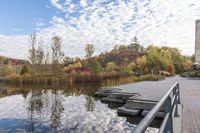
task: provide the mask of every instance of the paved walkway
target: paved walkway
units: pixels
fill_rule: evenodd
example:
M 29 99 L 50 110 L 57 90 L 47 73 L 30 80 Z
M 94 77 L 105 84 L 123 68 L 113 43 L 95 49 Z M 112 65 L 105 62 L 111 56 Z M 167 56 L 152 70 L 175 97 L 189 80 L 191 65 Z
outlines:
M 183 105 L 183 111 L 182 128 L 182 132 L 185 133 L 200 133 L 200 80 L 188 79 L 186 79 L 180 78 L 179 83 L 180 81 L 180 88 L 181 98 L 181 102 Z
M 133 84 L 133 83 L 117 86 L 115 87 L 122 89 L 121 92 L 135 93 L 139 93 L 142 94 L 142 95 L 134 99 L 141 100 L 154 101 L 158 102 L 169 90 L 172 86 L 179 78 L 180 77 L 176 77 L 172 78 L 167 78 L 166 80 L 156 81 L 148 81 L 138 82 Z
M 180 88 L 181 102 L 183 105 L 183 109 L 182 114 L 183 112 L 182 123 L 182 132 L 185 133 L 200 133 L 200 79 L 194 79 L 182 78 L 178 76 L 173 78 L 169 78 L 165 80 L 156 82 L 149 81 L 141 82 L 133 84 L 122 85 L 117 87 L 122 89 L 122 92 L 132 92 L 139 93 L 143 94 L 143 96 L 139 98 L 143 99 L 155 101 L 159 101 L 163 96 L 171 87 L 175 82 L 179 82 L 180 84 Z

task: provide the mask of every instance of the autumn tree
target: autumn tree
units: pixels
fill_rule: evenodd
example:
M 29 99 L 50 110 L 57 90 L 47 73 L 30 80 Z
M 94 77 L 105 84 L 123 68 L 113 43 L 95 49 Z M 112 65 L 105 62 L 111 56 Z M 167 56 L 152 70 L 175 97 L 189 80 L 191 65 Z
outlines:
M 30 74 L 31 71 L 29 67 L 27 66 L 29 65 L 24 65 L 21 70 L 20 73 L 20 75 L 29 74 Z
M 152 70 L 157 73 L 161 70 L 167 70 L 168 65 L 172 63 L 171 57 L 172 57 L 171 53 L 167 50 L 169 49 L 161 48 L 160 48 L 156 46 L 149 46 L 147 49 L 147 63 L 149 70 Z
M 192 69 L 192 64 L 193 64 L 191 60 L 187 60 L 183 63 L 184 69 L 184 71 L 188 71 Z
M 137 70 L 138 68 L 138 70 L 143 72 L 144 74 L 147 63 L 147 59 L 145 55 L 141 57 L 138 57 L 136 60 Z
M 70 64 L 74 63 L 74 58 L 68 57 L 70 56 L 65 56 L 63 60 L 64 64 L 64 66 L 68 66 Z
M 0 64 L 3 64 L 4 59 L 1 55 L 0 58 Z
M 136 63 L 133 61 L 129 63 L 125 68 L 125 72 L 130 73 L 131 73 L 135 70 L 136 66 Z
M 171 75 L 175 75 L 175 68 L 173 64 L 169 64 L 167 68 L 167 70 Z
M 103 69 L 101 65 L 97 60 L 93 60 L 92 63 L 92 72 L 95 74 L 101 72 Z
M 10 64 L 8 64 L 5 69 L 5 75 L 9 76 L 10 75 L 14 73 L 15 73 L 15 71 L 14 67 Z
M 109 71 L 115 71 L 117 68 L 118 67 L 115 62 L 108 62 L 106 65 L 106 70 Z
M 122 44 L 118 46 L 118 50 L 122 50 L 127 49 L 127 45 L 123 44 Z

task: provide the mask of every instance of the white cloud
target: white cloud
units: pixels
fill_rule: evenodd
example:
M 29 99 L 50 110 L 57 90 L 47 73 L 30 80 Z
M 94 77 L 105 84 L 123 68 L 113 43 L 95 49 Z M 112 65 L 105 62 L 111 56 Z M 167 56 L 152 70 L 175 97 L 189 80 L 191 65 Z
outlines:
M 45 21 L 41 18 L 37 20 L 36 25 L 36 26 L 40 28 L 41 27 L 47 25 L 43 22 Z
M 165 45 L 180 48 L 184 54 L 190 55 L 194 53 L 195 19 L 200 18 L 200 0 L 154 0 L 150 1 L 136 0 L 125 0 L 127 1 L 119 0 L 81 0 L 75 3 L 71 0 L 50 0 L 52 5 L 57 8 L 57 10 L 65 14 L 65 17 L 53 16 L 51 23 L 52 25 L 47 28 L 39 28 L 39 34 L 48 40 L 54 35 L 60 35 L 63 39 L 63 43 L 66 55 L 77 56 L 84 56 L 84 50 L 85 44 L 90 43 L 94 44 L 96 49 L 96 54 L 106 50 L 110 50 L 115 44 L 124 43 L 129 43 L 136 34 L 142 44 L 146 46 L 152 44 L 160 45 L 161 46 Z M 12 50 L 13 43 L 9 41 L 14 37 L 11 36 L 7 43 Z M 4 38 L 0 38 L 0 46 L 2 42 Z M 24 52 L 20 53 L 24 55 Z
M 188 54 L 189 55 L 194 53 L 194 37 L 195 21 L 200 15 L 200 1 L 196 0 L 171 0 L 165 1 L 161 0 L 151 1 L 143 1 L 139 0 L 135 1 L 127 0 L 126 1 L 118 0 L 114 1 L 108 0 L 99 1 L 97 0 L 93 2 L 89 0 L 80 0 L 79 5 L 75 5 L 76 8 L 73 8 L 73 12 L 66 12 L 66 18 L 62 18 L 62 23 L 59 22 L 61 18 L 57 17 L 53 17 L 53 26 L 48 28 L 48 31 L 51 32 L 57 33 L 64 37 L 64 41 L 66 42 L 66 46 L 74 46 L 75 48 L 77 44 L 82 51 L 85 43 L 93 43 L 96 47 L 98 53 L 102 51 L 111 49 L 115 44 L 120 43 L 129 43 L 134 36 L 137 35 L 141 43 L 146 46 L 151 44 L 162 45 L 160 46 L 166 45 L 174 47 L 180 48 L 184 54 Z M 66 5 L 62 5 L 67 10 L 70 5 L 74 6 L 74 2 Z M 78 14 L 75 17 L 70 15 L 72 13 Z
M 28 36 L 26 35 L 14 36 L 10 36 L 0 35 L 0 55 L 2 55 L 8 57 L 14 58 L 23 59 L 27 58 L 27 51 L 28 51 L 27 49 L 29 48 L 29 44 L 27 43 L 28 41 Z
M 65 10 L 62 4 L 58 3 L 61 1 L 59 0 L 50 0 L 52 5 L 59 9 L 59 10 L 64 11 L 65 11 Z
M 82 7 L 84 7 L 88 5 L 87 0 L 80 0 L 80 3 Z

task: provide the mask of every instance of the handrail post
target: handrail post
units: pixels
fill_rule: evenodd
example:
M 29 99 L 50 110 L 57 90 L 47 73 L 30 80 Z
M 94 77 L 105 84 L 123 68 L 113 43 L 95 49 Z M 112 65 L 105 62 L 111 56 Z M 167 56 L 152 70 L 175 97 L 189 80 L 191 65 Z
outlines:
M 165 128 L 164 132 L 168 133 L 167 132 L 173 133 L 173 120 L 172 116 L 173 118 L 172 113 L 172 107 L 171 102 L 172 100 L 170 96 L 169 96 L 166 101 L 165 108 L 165 114 L 169 113 L 170 115 Z
M 177 83 L 177 87 L 178 91 L 177 94 L 179 97 L 178 98 L 178 102 L 177 100 L 178 104 L 182 103 L 180 101 L 180 88 L 179 83 Z
M 174 103 L 175 108 L 174 117 L 178 117 L 179 116 L 178 111 L 179 97 L 180 99 L 179 90 L 179 85 L 177 84 L 174 89 L 175 95 L 174 93 L 175 97 L 175 102 L 174 100 L 175 104 Z M 173 106 L 173 108 L 174 108 L 174 107 Z

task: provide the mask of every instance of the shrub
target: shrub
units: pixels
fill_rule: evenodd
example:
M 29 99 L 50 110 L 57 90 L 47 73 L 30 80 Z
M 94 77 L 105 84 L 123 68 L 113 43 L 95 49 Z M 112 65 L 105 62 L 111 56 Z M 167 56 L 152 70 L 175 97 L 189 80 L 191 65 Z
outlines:
M 20 75 L 30 74 L 30 68 L 26 65 L 24 65 L 21 70 L 20 73 Z
M 106 65 L 106 70 L 109 71 L 115 71 L 118 67 L 115 62 L 108 62 Z
M 92 72 L 96 74 L 97 73 L 101 72 L 103 69 L 100 63 L 96 60 L 95 59 L 92 63 Z
M 171 65 L 168 65 L 167 70 L 171 75 L 175 75 L 175 68 L 173 64 L 169 64 Z
M 5 74 L 8 75 L 14 74 L 15 72 L 14 68 L 12 67 L 14 66 L 8 65 L 5 70 Z

